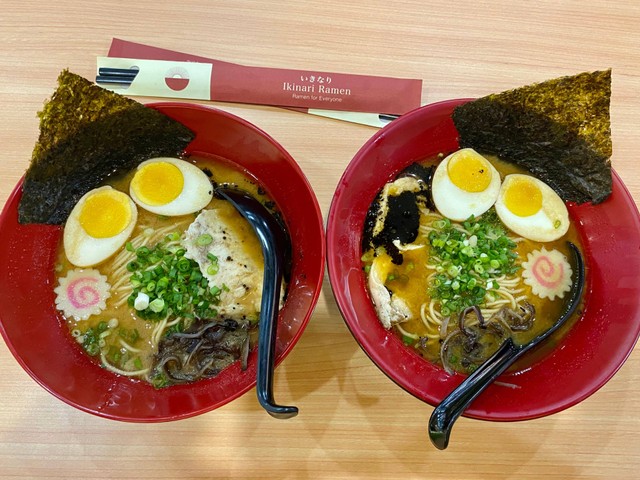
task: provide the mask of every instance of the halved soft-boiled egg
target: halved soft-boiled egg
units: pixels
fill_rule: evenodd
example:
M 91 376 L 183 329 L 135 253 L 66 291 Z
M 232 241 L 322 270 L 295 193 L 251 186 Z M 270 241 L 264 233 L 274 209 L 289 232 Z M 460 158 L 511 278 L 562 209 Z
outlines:
M 513 174 L 505 176 L 495 207 L 497 213 L 502 222 L 511 230 L 522 237 L 535 241 L 546 242 L 555 240 L 563 236 L 569 228 L 569 215 L 565 204 L 555 191 L 544 182 L 532 176 L 521 174 Z
M 109 186 L 104 186 L 90 191 L 80 198 L 72 210 L 65 225 L 63 236 L 63 244 L 65 253 L 69 261 L 74 265 L 80 267 L 86 267 L 98 264 L 110 257 L 124 244 L 131 234 L 137 220 L 137 210 L 135 204 L 128 195 Z
M 496 202 L 501 182 L 500 175 L 493 165 L 484 157 L 471 148 L 466 148 L 457 151 L 446 157 L 437 167 L 432 178 L 432 197 L 437 210 L 444 216 L 452 220 L 459 221 L 467 220 L 471 215 L 478 217 L 488 210 Z
M 195 165 L 181 159 L 165 157 L 161 157 L 144 161 L 138 166 L 130 185 L 130 194 L 133 200 L 142 208 L 156 214 L 170 216 L 177 216 L 196 212 L 207 206 L 213 197 L 213 187 L 207 175 Z

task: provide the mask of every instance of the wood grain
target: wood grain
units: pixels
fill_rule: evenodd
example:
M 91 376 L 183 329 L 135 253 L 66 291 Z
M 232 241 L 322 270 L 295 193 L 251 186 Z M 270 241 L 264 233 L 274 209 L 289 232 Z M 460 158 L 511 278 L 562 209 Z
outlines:
M 254 391 L 213 412 L 184 421 L 150 425 L 117 423 L 79 412 L 51 396 L 23 371 L 0 340 L 0 478 L 247 478 L 308 479 L 314 478 L 555 479 L 637 478 L 640 467 L 640 357 L 635 350 L 616 376 L 602 389 L 582 403 L 556 415 L 528 422 L 498 423 L 461 419 L 455 428 L 450 448 L 440 453 L 428 442 L 426 424 L 432 408 L 402 391 L 370 362 L 347 331 L 325 280 L 323 293 L 304 336 L 276 373 L 276 399 L 300 406 L 300 416 L 284 422 L 272 419 L 258 407 Z M 462 1 L 376 0 L 274 1 L 188 0 L 183 2 L 121 1 L 100 2 L 4 0 L 0 12 L 0 200 L 3 204 L 26 168 L 38 133 L 36 113 L 54 88 L 58 72 L 65 67 L 90 79 L 95 75 L 95 56 L 106 54 L 112 36 L 248 65 L 423 78 L 423 103 L 450 98 L 477 96 L 580 71 L 613 68 L 612 127 L 614 147 L 613 164 L 637 202 L 640 197 L 640 170 L 637 165 L 640 140 L 640 3 L 631 1 Z M 336 185 L 348 162 L 375 129 L 273 108 L 233 104 L 215 104 L 254 123 L 276 138 L 300 164 L 314 187 L 325 217 Z

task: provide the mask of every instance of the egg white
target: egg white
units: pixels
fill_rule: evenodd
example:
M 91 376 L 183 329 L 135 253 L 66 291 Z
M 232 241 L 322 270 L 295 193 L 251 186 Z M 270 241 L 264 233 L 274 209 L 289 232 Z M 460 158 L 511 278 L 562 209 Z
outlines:
M 499 192 L 501 182 L 499 173 L 491 163 L 485 159 L 487 166 L 491 172 L 491 181 L 485 190 L 481 192 L 468 192 L 455 185 L 448 176 L 448 165 L 450 160 L 466 148 L 447 156 L 437 167 L 432 178 L 432 197 L 437 210 L 444 216 L 455 221 L 465 221 L 472 215 L 477 217 L 488 211 L 495 202 Z
M 172 216 L 178 216 L 196 212 L 201 210 L 209 204 L 213 196 L 213 188 L 210 180 L 204 172 L 195 165 L 181 159 L 165 157 L 161 157 L 148 160 L 143 162 L 138 166 L 138 170 L 142 167 L 148 164 L 158 162 L 166 162 L 174 165 L 181 171 L 184 181 L 183 188 L 180 194 L 173 200 L 167 203 L 160 205 L 150 205 L 141 200 L 133 187 L 133 181 L 130 185 L 130 195 L 134 202 L 147 211 L 161 215 Z
M 99 264 L 111 256 L 122 247 L 131 234 L 137 221 L 137 211 L 135 203 L 124 193 L 118 192 L 127 197 L 131 214 L 130 220 L 124 230 L 114 236 L 103 238 L 97 238 L 89 235 L 80 223 L 80 216 L 87 199 L 94 194 L 103 190 L 114 190 L 109 185 L 89 191 L 79 200 L 72 210 L 64 227 L 63 244 L 65 254 L 70 263 L 78 267 L 87 267 Z
M 539 179 L 531 176 L 519 174 L 512 174 L 505 177 L 495 205 L 496 212 L 504 225 L 515 233 L 523 237 L 534 241 L 545 242 L 556 240 L 564 235 L 569 227 L 569 218 L 568 211 L 564 202 L 553 189 Z M 542 194 L 542 206 L 535 214 L 527 216 L 520 216 L 513 213 L 505 204 L 504 200 L 505 192 L 513 181 L 519 177 L 523 177 L 537 185 Z

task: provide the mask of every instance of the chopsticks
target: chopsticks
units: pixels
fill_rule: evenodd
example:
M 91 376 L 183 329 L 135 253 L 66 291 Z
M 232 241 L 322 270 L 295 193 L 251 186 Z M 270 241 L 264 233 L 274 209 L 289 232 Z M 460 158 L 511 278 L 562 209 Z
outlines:
M 96 83 L 100 84 L 123 85 L 130 85 L 138 74 L 139 70 L 135 68 L 125 69 L 106 67 L 99 67 L 98 74 L 96 77 Z
M 386 122 L 390 122 L 400 117 L 400 115 L 392 114 L 379 114 L 378 117 L 380 121 Z

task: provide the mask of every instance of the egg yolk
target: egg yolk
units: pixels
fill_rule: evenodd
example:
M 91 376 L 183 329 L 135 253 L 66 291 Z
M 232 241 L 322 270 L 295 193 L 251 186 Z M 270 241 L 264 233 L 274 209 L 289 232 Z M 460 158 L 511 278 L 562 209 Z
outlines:
M 146 204 L 154 206 L 164 205 L 176 199 L 182 191 L 184 186 L 184 178 L 182 173 L 178 167 L 168 162 L 153 162 L 139 168 L 131 182 L 131 187 L 139 199 Z
M 511 180 L 509 186 L 505 189 L 504 196 L 504 204 L 513 214 L 523 217 L 530 216 L 538 212 L 542 207 L 542 201 L 543 197 L 540 188 L 533 182 L 526 178 L 517 178 Z
M 481 156 L 473 152 L 462 152 L 453 156 L 449 161 L 447 168 L 448 175 L 453 184 L 465 191 L 475 193 L 485 191 L 490 184 L 492 177 L 492 173 L 487 161 Z
M 79 219 L 80 224 L 87 234 L 95 238 L 107 238 L 115 236 L 124 230 L 130 222 L 132 215 L 128 196 L 120 192 L 113 190 L 99 192 L 90 196 L 86 199 L 80 212 Z

